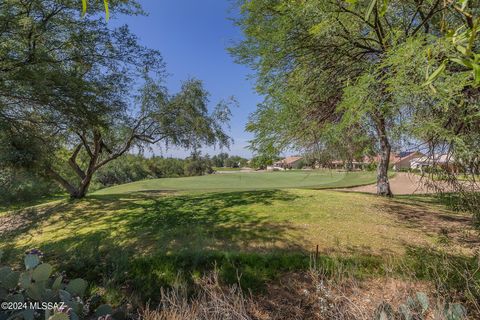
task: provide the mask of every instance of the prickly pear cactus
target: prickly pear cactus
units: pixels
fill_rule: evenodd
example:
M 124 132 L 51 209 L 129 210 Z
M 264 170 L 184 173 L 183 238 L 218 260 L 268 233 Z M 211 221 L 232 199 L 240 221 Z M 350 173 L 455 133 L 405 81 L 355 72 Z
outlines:
M 434 313 L 440 316 L 440 319 L 453 320 L 462 320 L 466 319 L 467 315 L 466 309 L 461 304 L 449 304 L 440 310 L 432 308 L 428 297 L 425 293 L 419 292 L 413 297 L 409 297 L 405 304 L 400 305 L 396 312 L 391 305 L 384 303 L 378 307 L 375 313 L 375 320 L 394 320 L 398 319 L 407 320 L 426 320 L 430 314 Z
M 101 318 L 119 319 L 123 317 L 120 312 L 115 312 L 110 306 L 102 305 L 95 310 L 90 310 L 83 301 L 88 285 L 83 279 L 74 279 L 67 282 L 62 275 L 53 273 L 53 268 L 50 264 L 42 262 L 43 253 L 35 249 L 26 253 L 24 259 L 25 271 L 19 272 L 7 266 L 0 266 L 0 320 L 33 320 L 37 319 L 60 320 L 73 320 L 96 317 Z M 0 260 L 2 253 L 0 251 Z

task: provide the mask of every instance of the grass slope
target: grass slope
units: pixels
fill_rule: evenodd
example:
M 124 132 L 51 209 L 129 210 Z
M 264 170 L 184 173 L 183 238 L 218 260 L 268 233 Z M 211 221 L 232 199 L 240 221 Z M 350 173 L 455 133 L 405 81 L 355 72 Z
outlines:
M 92 282 L 110 284 L 115 289 L 112 300 L 121 299 L 118 288 L 128 287 L 144 297 L 158 297 L 159 286 L 175 285 L 180 278 L 189 281 L 215 266 L 226 281 L 237 282 L 237 272 L 242 273 L 241 284 L 254 290 L 279 273 L 308 268 L 310 254 L 318 244 L 326 265 L 332 265 L 332 255 L 342 257 L 343 261 L 362 273 L 379 274 L 383 268 L 381 264 L 385 257 L 403 256 L 414 248 L 431 247 L 457 248 L 463 245 L 452 236 L 447 244 L 440 241 L 445 229 L 451 227 L 467 232 L 469 219 L 462 215 L 455 215 L 426 197 L 386 199 L 369 195 L 327 191 L 285 189 L 205 193 L 170 192 L 105 195 L 93 195 L 80 201 L 58 203 L 38 209 L 0 218 L 0 224 L 4 227 L 0 247 L 6 250 L 7 258 L 17 257 L 24 250 L 35 247 L 45 252 L 47 261 L 55 264 L 72 276 L 81 276 Z
M 143 191 L 168 191 L 174 190 L 197 191 L 250 190 L 297 188 L 326 188 L 349 187 L 374 183 L 376 178 L 375 173 L 371 172 L 353 172 L 349 173 L 345 172 L 325 171 L 293 171 L 289 172 L 276 172 L 268 173 L 266 172 L 219 174 L 196 177 L 155 179 L 136 182 L 99 190 L 95 194 L 99 195 L 120 194 Z

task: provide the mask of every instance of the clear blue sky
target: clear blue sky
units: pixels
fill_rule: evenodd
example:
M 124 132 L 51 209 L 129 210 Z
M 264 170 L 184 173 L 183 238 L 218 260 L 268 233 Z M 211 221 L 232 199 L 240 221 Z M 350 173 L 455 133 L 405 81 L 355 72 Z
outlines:
M 132 32 L 138 36 L 141 43 L 149 47 L 160 51 L 167 65 L 167 71 L 170 75 L 167 80 L 167 86 L 171 92 L 176 92 L 179 88 L 182 80 L 193 77 L 203 80 L 206 88 L 211 94 L 211 101 L 212 107 L 223 98 L 227 98 L 232 95 L 236 97 L 241 107 L 234 109 L 230 132 L 235 141 L 229 153 L 241 155 L 247 157 L 251 155 L 250 151 L 245 149 L 252 135 L 243 131 L 249 114 L 255 110 L 256 105 L 263 99 L 255 93 L 253 80 L 248 80 L 247 76 L 253 72 L 246 67 L 235 63 L 225 48 L 242 38 L 240 30 L 228 19 L 235 15 L 237 11 L 232 5 L 233 1 L 223 0 L 139 0 L 148 16 L 129 17 L 121 16 L 110 22 L 114 25 L 121 24 L 128 24 Z M 185 156 L 189 152 L 173 149 L 163 151 L 164 156 Z M 204 150 L 212 155 L 220 150 Z M 155 151 L 158 155 L 161 151 Z

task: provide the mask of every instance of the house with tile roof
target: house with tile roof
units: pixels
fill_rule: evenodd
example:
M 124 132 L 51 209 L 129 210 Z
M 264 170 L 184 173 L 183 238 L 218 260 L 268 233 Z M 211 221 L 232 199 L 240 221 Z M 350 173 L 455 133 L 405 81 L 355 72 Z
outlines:
M 270 167 L 266 169 L 275 170 L 281 170 L 292 169 L 297 165 L 303 160 L 303 157 L 294 156 L 290 156 L 276 162 Z
M 393 163 L 393 169 L 396 171 L 412 169 L 412 164 L 416 161 L 425 156 L 421 153 L 416 151 L 412 152 L 402 152 L 398 154 L 398 158 L 395 159 Z

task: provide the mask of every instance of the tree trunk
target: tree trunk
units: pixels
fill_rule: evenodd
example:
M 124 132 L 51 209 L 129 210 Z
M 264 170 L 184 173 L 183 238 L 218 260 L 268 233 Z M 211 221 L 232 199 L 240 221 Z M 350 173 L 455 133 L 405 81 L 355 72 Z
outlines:
M 80 184 L 77 186 L 73 185 L 59 174 L 52 169 L 48 167 L 48 174 L 64 188 L 69 194 L 71 199 L 80 199 L 85 197 L 87 193 L 92 180 L 93 176 L 97 169 L 96 164 L 98 157 L 98 153 L 93 154 L 87 170 L 83 172 L 76 162 L 76 157 L 75 155 L 70 158 L 69 162 L 74 171 L 81 180 Z
M 47 174 L 54 180 L 58 182 L 69 194 L 71 198 L 75 198 L 75 196 L 78 192 L 77 188 L 76 188 L 65 179 L 59 174 L 52 169 L 51 168 L 47 168 Z
M 390 187 L 388 176 L 388 171 L 390 159 L 391 148 L 387 140 L 381 143 L 381 149 L 379 161 L 377 171 L 377 194 L 383 196 L 389 196 L 387 197 L 393 196 Z
M 73 198 L 77 198 L 79 199 L 85 197 L 87 193 L 92 180 L 94 171 L 90 172 L 89 171 L 91 170 L 88 170 L 86 175 L 84 179 L 82 181 L 78 189 L 78 191 L 75 197 Z
M 385 196 L 389 197 L 393 196 L 390 187 L 388 176 L 388 172 L 390 161 L 391 147 L 386 131 L 385 122 L 383 118 L 382 118 L 377 121 L 377 129 L 379 136 L 380 148 L 380 152 L 378 161 L 377 174 L 377 195 Z
M 100 168 L 112 161 L 127 153 L 135 139 L 139 137 L 135 130 L 140 126 L 141 122 L 139 122 L 123 147 L 118 151 L 113 154 L 103 141 L 99 130 L 93 130 L 93 140 L 90 145 L 87 138 L 83 132 L 77 133 L 81 141 L 73 150 L 72 156 L 69 159 L 69 164 L 81 182 L 78 186 L 72 184 L 61 176 L 61 175 L 50 168 L 47 169 L 47 174 L 60 184 L 69 194 L 72 199 L 80 199 L 86 196 L 95 172 Z M 82 148 L 84 148 L 90 158 L 87 170 L 84 172 L 77 162 L 77 157 Z M 112 155 L 100 162 L 100 156 L 103 150 L 106 150 Z
M 349 172 L 353 171 L 353 161 L 352 159 L 348 159 L 346 162 L 346 170 Z

